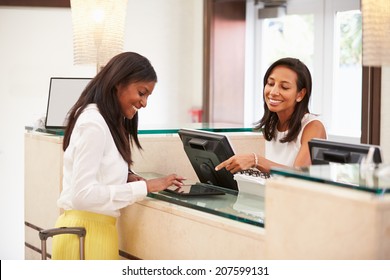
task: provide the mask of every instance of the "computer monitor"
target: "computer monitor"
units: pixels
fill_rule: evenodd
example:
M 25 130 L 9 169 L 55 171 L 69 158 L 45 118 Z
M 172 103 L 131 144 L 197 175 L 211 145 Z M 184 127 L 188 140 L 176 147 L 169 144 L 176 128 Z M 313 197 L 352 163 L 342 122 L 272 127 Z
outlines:
M 75 103 L 78 99 L 84 89 L 91 80 L 91 78 L 79 78 L 57 77 L 51 77 L 50 82 L 46 116 L 45 127 L 49 129 L 64 129 L 66 125 L 67 116 L 70 110 Z
M 381 163 L 382 161 L 381 152 L 380 147 L 375 145 L 361 144 L 356 144 L 337 142 L 327 140 L 323 139 L 316 139 L 316 138 L 309 141 L 309 145 L 311 160 L 313 165 L 320 164 L 326 164 L 330 162 L 343 163 L 361 163 L 364 158 L 366 157 L 369 152 L 370 148 L 373 148 L 373 163 Z
M 238 190 L 237 182 L 234 179 L 233 174 L 224 168 L 218 171 L 215 171 L 215 167 L 235 154 L 226 135 L 212 132 L 188 129 L 180 129 L 178 133 L 181 139 L 185 151 L 201 183 L 209 184 L 227 189 Z

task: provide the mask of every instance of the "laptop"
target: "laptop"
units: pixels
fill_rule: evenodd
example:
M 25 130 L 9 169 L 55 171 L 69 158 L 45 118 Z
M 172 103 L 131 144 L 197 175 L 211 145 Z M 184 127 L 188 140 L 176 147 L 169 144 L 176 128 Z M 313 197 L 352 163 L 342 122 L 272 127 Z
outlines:
M 62 131 L 63 132 L 66 126 L 67 115 L 72 107 L 78 99 L 82 92 L 85 88 L 92 78 L 81 78 L 59 77 L 51 77 L 50 82 L 48 98 L 46 115 L 45 124 L 46 132 L 58 134 Z

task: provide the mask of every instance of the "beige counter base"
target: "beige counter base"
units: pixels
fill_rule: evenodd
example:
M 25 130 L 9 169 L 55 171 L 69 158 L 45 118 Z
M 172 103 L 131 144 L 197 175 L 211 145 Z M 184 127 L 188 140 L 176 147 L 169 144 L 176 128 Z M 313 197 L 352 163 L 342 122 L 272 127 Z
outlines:
M 25 148 L 24 167 L 24 179 L 25 183 L 24 194 L 24 201 L 25 207 L 24 211 L 25 217 L 25 259 L 41 259 L 41 254 L 40 250 L 41 246 L 38 230 L 41 228 L 49 228 L 53 227 L 57 218 L 60 214 L 60 210 L 57 206 L 56 201 L 60 192 L 62 176 L 62 159 L 63 155 L 62 146 L 62 137 L 38 133 L 25 133 L 24 142 Z M 51 238 L 49 238 L 47 244 L 48 252 L 51 253 Z
M 268 181 L 266 187 L 265 211 L 266 215 L 265 229 L 194 210 L 162 201 L 148 199 L 123 209 L 122 214 L 118 221 L 120 236 L 120 249 L 141 259 L 247 259 L 323 260 L 349 260 L 390 259 L 390 195 L 379 197 L 371 193 L 291 178 L 277 178 Z
M 118 222 L 118 227 L 120 234 L 120 249 L 132 255 L 142 259 L 188 259 L 192 260 L 199 259 L 264 259 L 265 245 L 265 233 L 263 228 L 251 225 L 206 213 L 158 200 L 147 198 L 147 199 L 132 205 L 124 209 Z
M 280 178 L 268 182 L 266 189 L 266 219 L 267 247 L 266 256 L 270 259 L 326 259 L 390 259 L 390 195 L 379 197 L 371 193 L 302 180 L 290 178 Z

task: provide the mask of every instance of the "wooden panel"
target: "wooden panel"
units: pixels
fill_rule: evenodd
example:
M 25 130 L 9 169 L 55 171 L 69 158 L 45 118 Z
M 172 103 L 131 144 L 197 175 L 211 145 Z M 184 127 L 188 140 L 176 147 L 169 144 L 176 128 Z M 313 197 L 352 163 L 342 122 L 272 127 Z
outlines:
M 362 102 L 362 128 L 361 141 L 362 143 L 380 145 L 380 121 L 381 117 L 380 113 L 381 107 L 381 67 L 363 67 Z
M 0 6 L 22 6 L 41 7 L 70 7 L 70 0 L 0 0 Z
M 208 115 L 206 119 L 210 122 L 222 122 L 242 124 L 244 119 L 244 83 L 245 77 L 244 73 L 245 67 L 245 35 L 246 1 L 215 1 L 205 1 L 206 12 L 205 12 L 206 20 L 205 37 L 207 45 L 205 47 L 205 76 L 205 82 L 208 92 L 204 96 L 204 108 L 209 108 L 205 110 Z

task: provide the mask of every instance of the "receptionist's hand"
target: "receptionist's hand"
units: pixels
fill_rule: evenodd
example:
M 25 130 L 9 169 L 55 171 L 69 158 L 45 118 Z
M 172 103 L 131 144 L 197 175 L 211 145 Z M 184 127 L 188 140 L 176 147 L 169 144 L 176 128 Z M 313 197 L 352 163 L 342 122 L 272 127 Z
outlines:
M 215 170 L 218 171 L 224 168 L 225 168 L 233 174 L 238 172 L 244 170 L 254 167 L 255 163 L 255 159 L 253 154 L 243 154 L 241 155 L 235 155 L 223 162 L 216 166 Z
M 172 174 L 167 176 L 159 178 L 147 180 L 146 182 L 147 184 L 147 191 L 150 192 L 156 192 L 161 191 L 165 189 L 170 186 L 174 185 L 179 187 L 183 186 L 183 182 L 185 179 L 184 177 L 176 175 L 177 174 Z

